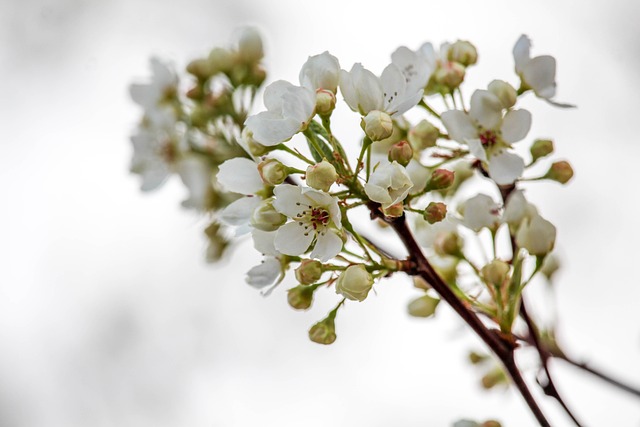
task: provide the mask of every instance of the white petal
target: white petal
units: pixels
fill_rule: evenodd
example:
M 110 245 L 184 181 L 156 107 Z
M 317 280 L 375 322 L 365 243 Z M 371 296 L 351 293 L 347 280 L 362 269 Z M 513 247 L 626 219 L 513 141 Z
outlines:
M 550 98 L 555 95 L 556 87 L 555 79 L 556 69 L 556 63 L 555 58 L 547 55 L 545 56 L 539 56 L 532 59 L 527 63 L 522 72 L 522 77 L 528 86 L 530 86 L 539 97 L 544 98 Z
M 262 145 L 269 146 L 274 146 L 290 139 L 301 130 L 302 123 L 297 120 L 290 118 L 284 118 L 276 112 L 266 111 L 250 117 L 246 120 L 246 126 L 253 134 L 253 138 Z
M 528 203 L 522 190 L 517 190 L 512 192 L 506 202 L 503 217 L 504 222 L 506 222 L 510 225 L 517 226 L 523 220 L 527 213 L 527 209 Z
M 257 169 L 257 164 L 252 160 L 238 157 L 230 159 L 220 165 L 216 178 L 221 185 L 228 191 L 246 195 L 254 194 L 263 189 L 264 185 Z
M 462 111 L 456 110 L 451 110 L 444 112 L 441 116 L 442 122 L 447 130 L 450 138 L 461 143 L 466 143 L 466 139 L 478 138 L 478 134 L 477 130 L 470 117 Z
M 274 208 L 283 214 L 291 218 L 296 218 L 298 214 L 307 209 L 308 201 L 302 194 L 302 190 L 299 186 L 288 184 L 282 184 L 275 187 L 274 190 L 275 199 L 273 203 Z
M 491 178 L 499 185 L 506 185 L 511 184 L 521 177 L 524 170 L 524 160 L 516 154 L 506 151 L 492 156 L 489 160 L 488 171 Z
M 264 104 L 267 110 L 275 112 L 281 112 L 283 105 L 283 97 L 287 92 L 291 88 L 295 86 L 289 82 L 283 80 L 279 80 L 272 83 L 266 87 L 263 97 Z
M 283 95 L 283 104 L 282 113 L 285 119 L 292 119 L 296 121 L 298 125 L 296 132 L 310 120 L 314 113 L 316 101 L 316 93 L 309 88 L 293 86 Z
M 425 187 L 430 176 L 430 171 L 419 162 L 413 159 L 412 159 L 408 165 L 407 164 L 406 170 L 412 182 L 413 182 L 413 186 L 410 191 L 410 194 L 414 194 L 422 191 Z
M 502 137 L 507 143 L 515 143 L 525 138 L 531 127 L 532 117 L 530 112 L 521 108 L 520 110 L 512 110 L 507 113 L 504 118 L 501 129 Z
M 275 248 L 274 242 L 277 232 L 278 231 L 274 231 L 268 232 L 260 230 L 254 228 L 252 231 L 252 235 L 254 247 L 256 250 L 265 255 L 275 256 L 279 255 L 278 251 Z
M 529 38 L 525 35 L 521 35 L 517 41 L 513 49 L 513 57 L 514 55 L 516 73 L 521 74 L 524 67 L 530 58 L 530 52 L 531 42 Z
M 258 197 L 243 197 L 231 203 L 222 210 L 220 214 L 220 220 L 229 225 L 239 226 L 248 224 L 252 215 L 254 210 L 258 207 L 262 200 Z
M 329 90 L 336 94 L 340 73 L 340 66 L 337 58 L 325 51 L 321 54 L 309 57 L 303 66 L 300 72 L 299 78 L 301 86 L 306 86 L 313 90 L 322 89 Z
M 492 93 L 486 90 L 476 90 L 472 95 L 470 105 L 469 116 L 473 119 L 477 121 L 480 125 L 486 129 L 496 129 L 498 126 L 502 118 L 502 105 L 499 98 Z
M 411 50 L 406 47 L 400 47 L 391 55 L 392 63 L 399 67 L 405 78 L 407 87 L 406 88 L 407 92 L 414 93 L 425 87 L 433 70 L 430 66 L 426 58 L 426 57 Z
M 305 226 L 294 221 L 286 224 L 279 228 L 274 242 L 276 250 L 283 254 L 294 256 L 300 255 L 306 251 L 312 243 L 314 236 L 313 230 L 305 231 Z
M 467 144 L 472 155 L 484 162 L 487 162 L 488 160 L 485 149 L 482 144 L 480 139 L 473 138 L 475 139 L 467 139 Z
M 269 257 L 265 257 L 262 263 L 253 267 L 248 271 L 245 279 L 247 284 L 259 289 L 272 285 L 282 273 L 280 261 L 275 258 Z
M 183 183 L 187 188 L 189 192 L 189 198 L 181 203 L 185 207 L 200 210 L 205 210 L 212 192 L 212 170 L 209 161 L 203 157 L 194 155 L 187 156 L 180 161 L 177 166 L 179 175 Z
M 343 244 L 342 240 L 334 230 L 327 230 L 324 235 L 320 234 L 317 236 L 317 240 L 314 248 L 309 257 L 318 259 L 322 262 L 328 261 L 337 255 L 341 251 Z
M 350 72 L 342 70 L 340 76 L 340 89 L 346 102 L 353 111 L 359 112 L 364 115 L 373 110 L 382 110 L 383 104 L 383 91 L 379 79 L 371 72 L 359 64 L 354 64 Z
M 481 230 L 484 227 L 494 227 L 499 221 L 499 206 L 491 197 L 484 194 L 479 194 L 465 202 L 463 206 L 464 210 L 464 217 L 463 224 L 469 228 L 477 232 Z

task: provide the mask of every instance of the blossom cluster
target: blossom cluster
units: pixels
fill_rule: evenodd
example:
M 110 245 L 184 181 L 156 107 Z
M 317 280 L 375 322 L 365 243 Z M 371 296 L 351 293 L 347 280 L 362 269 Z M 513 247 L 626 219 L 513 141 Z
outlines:
M 264 260 L 247 271 L 246 283 L 268 294 L 285 281 L 290 270 L 296 283 L 286 291 L 289 305 L 304 311 L 312 305 L 316 291 L 330 290 L 338 296 L 335 309 L 309 329 L 310 340 L 327 345 L 336 340 L 335 318 L 347 301 L 363 302 L 386 277 L 400 273 L 413 277 L 419 296 L 408 304 L 409 314 L 418 317 L 433 317 L 441 298 L 419 273 L 414 258 L 394 258 L 378 238 L 363 232 L 363 213 L 372 219 L 380 234 L 387 237 L 385 227 L 406 224 L 410 231 L 399 237 L 415 239 L 438 274 L 462 302 L 492 320 L 505 333 L 512 332 L 522 291 L 538 275 L 550 278 L 559 265 L 553 253 L 557 229 L 526 196 L 527 182 L 545 180 L 567 183 L 574 174 L 568 162 L 545 160 L 555 151 L 551 139 L 530 137 L 533 115 L 519 105 L 522 97 L 531 94 L 557 107 L 571 107 L 556 101 L 555 60 L 552 56 L 530 57 L 531 41 L 523 34 L 513 46 L 514 81 L 494 80 L 467 96 L 463 92 L 466 74 L 478 63 L 478 51 L 471 42 L 459 40 L 436 48 L 429 42 L 414 50 L 403 46 L 390 54 L 390 62 L 379 75 L 356 63 L 347 70 L 329 51 L 310 56 L 301 67 L 297 82 L 277 80 L 260 90 L 267 77 L 261 63 L 264 54 L 260 37 L 254 29 L 245 29 L 231 48 L 215 48 L 208 56 L 192 61 L 187 67 L 189 78 L 183 84 L 171 66 L 153 58 L 151 82 L 131 85 L 131 96 L 145 111 L 133 136 L 134 156 L 131 170 L 142 177 L 142 191 L 158 188 L 173 172 L 178 174 L 190 193 L 183 206 L 208 213 L 213 220 L 205 231 L 210 242 L 208 258 L 216 261 L 233 242 L 249 236 Z M 350 120 L 361 135 L 356 144 L 343 144 L 332 130 L 332 120 Z M 475 234 L 486 244 L 482 255 L 465 243 Z M 250 115 L 256 94 L 262 93 L 264 110 Z

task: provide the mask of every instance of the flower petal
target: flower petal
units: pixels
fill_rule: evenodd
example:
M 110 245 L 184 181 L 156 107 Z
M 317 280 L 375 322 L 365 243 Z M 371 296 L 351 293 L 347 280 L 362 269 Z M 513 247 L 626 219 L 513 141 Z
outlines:
M 216 177 L 219 183 L 227 190 L 231 192 L 247 195 L 254 194 L 261 190 L 264 185 L 257 169 L 257 164 L 251 160 L 244 158 L 237 157 L 228 160 L 221 164 Z
M 278 229 L 274 242 L 276 250 L 285 255 L 297 256 L 303 253 L 308 249 L 312 242 L 314 237 L 314 233 L 305 231 L 304 226 L 294 221 L 295 222 L 289 222 Z
M 476 90 L 472 95 L 470 105 L 469 116 L 486 129 L 496 129 L 498 126 L 502 118 L 502 105 L 498 97 L 492 93 L 486 90 Z
M 229 225 L 239 226 L 248 224 L 254 211 L 262 201 L 259 197 L 243 197 L 231 203 L 222 210 L 220 214 L 220 220 Z
M 337 58 L 326 51 L 321 54 L 309 57 L 301 69 L 299 77 L 300 84 L 309 88 L 315 91 L 319 89 L 329 90 L 336 94 L 340 73 L 340 66 Z
M 278 251 L 275 249 L 274 242 L 277 231 L 272 231 L 268 232 L 256 229 L 253 229 L 252 232 L 253 243 L 256 250 L 265 255 L 275 256 L 279 255 Z
M 478 132 L 470 117 L 462 111 L 458 110 L 448 110 L 450 111 L 443 112 L 441 116 L 442 122 L 445 127 L 446 128 L 450 138 L 461 143 L 466 143 L 466 139 L 478 138 Z
M 269 146 L 274 146 L 290 139 L 302 128 L 302 122 L 291 118 L 284 118 L 280 115 L 271 111 L 265 111 L 249 117 L 245 122 L 247 129 L 253 133 L 253 138 L 262 145 Z
M 521 74 L 525 65 L 530 60 L 530 54 L 531 40 L 524 34 L 519 37 L 513 49 L 513 53 L 515 64 L 515 69 L 517 74 Z
M 245 280 L 249 285 L 259 289 L 272 285 L 282 273 L 280 261 L 272 257 L 265 257 L 262 263 L 251 268 L 247 273 Z
M 475 139 L 467 139 L 466 141 L 469 148 L 470 153 L 483 162 L 487 162 L 488 160 L 485 149 L 482 144 L 480 139 L 473 138 Z
M 532 117 L 530 112 L 521 108 L 520 110 L 511 110 L 505 115 L 501 129 L 502 137 L 505 142 L 510 143 L 515 143 L 525 138 L 531 127 Z
M 282 184 L 275 187 L 274 190 L 275 199 L 273 203 L 274 208 L 283 214 L 291 218 L 295 218 L 303 211 L 308 208 L 308 200 L 303 196 L 301 187 L 289 184 Z
M 522 77 L 527 85 L 531 87 L 538 97 L 549 99 L 555 95 L 556 87 L 555 79 L 556 69 L 556 60 L 551 56 L 546 55 L 544 56 L 539 56 L 532 59 L 527 63 L 522 72 Z
M 334 230 L 328 230 L 323 234 L 319 234 L 314 248 L 309 257 L 318 259 L 322 262 L 328 261 L 337 255 L 342 250 L 343 242 L 342 240 Z
M 354 64 L 350 72 L 342 70 L 340 74 L 340 89 L 346 102 L 352 110 L 364 115 L 374 110 L 382 110 L 383 106 L 383 91 L 379 79 L 371 72 L 365 69 L 360 63 Z
M 491 178 L 499 185 L 507 185 L 511 184 L 521 177 L 524 170 L 524 160 L 519 155 L 506 151 L 492 156 L 489 160 L 488 171 Z

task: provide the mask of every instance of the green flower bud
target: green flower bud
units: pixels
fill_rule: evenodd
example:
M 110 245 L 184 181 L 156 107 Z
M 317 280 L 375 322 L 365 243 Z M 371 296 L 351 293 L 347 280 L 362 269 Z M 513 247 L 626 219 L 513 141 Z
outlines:
M 419 289 L 427 290 L 431 289 L 431 285 L 424 279 L 420 276 L 413 276 L 413 281 L 414 287 L 415 287 Z
M 476 365 L 488 360 L 489 356 L 485 354 L 480 354 L 476 352 L 472 351 L 471 351 L 468 356 L 470 363 Z
M 315 286 L 309 286 L 301 285 L 288 290 L 287 297 L 288 302 L 291 307 L 297 310 L 307 310 L 311 306 L 313 299 L 314 292 L 316 288 Z
M 309 285 L 314 283 L 318 281 L 322 275 L 323 271 L 323 264 L 316 260 L 307 259 L 303 259 L 295 272 L 295 276 L 298 281 L 299 282 L 304 285 Z
M 423 150 L 427 148 L 435 146 L 438 138 L 440 137 L 440 133 L 439 129 L 427 120 L 422 120 L 408 132 L 408 139 L 412 146 L 417 150 Z
M 455 173 L 449 170 L 443 169 L 436 169 L 432 174 L 426 186 L 426 191 L 438 190 L 442 190 L 447 188 L 451 186 L 454 182 L 455 177 Z
M 558 182 L 562 184 L 566 184 L 574 175 L 573 169 L 569 163 L 565 161 L 559 161 L 552 164 L 550 168 L 544 177 Z
M 206 252 L 206 260 L 209 262 L 215 262 L 221 259 L 227 246 L 228 248 L 229 242 L 222 232 L 221 225 L 217 222 L 212 222 L 204 231 L 209 244 L 208 244 Z
M 446 232 L 444 233 L 440 233 L 436 238 L 434 242 L 434 250 L 438 255 L 442 256 L 446 256 L 448 255 L 457 257 L 460 253 L 462 243 L 460 238 L 457 233 L 451 232 Z
M 510 108 L 514 106 L 517 100 L 517 92 L 515 88 L 507 82 L 500 80 L 493 80 L 488 86 L 488 90 L 492 93 L 499 98 L 503 108 Z
M 246 63 L 252 63 L 260 61 L 264 55 L 262 40 L 259 33 L 255 28 L 248 27 L 243 29 L 238 40 L 238 55 L 241 60 Z
M 373 141 L 379 141 L 391 136 L 393 132 L 393 121 L 388 113 L 376 110 L 373 110 L 366 115 L 362 120 L 362 126 L 367 136 Z
M 537 139 L 539 140 L 535 140 L 530 149 L 531 156 L 533 161 L 535 161 L 541 158 L 549 155 L 553 153 L 554 149 L 553 141 L 549 140 L 543 140 Z
M 424 295 L 411 301 L 408 306 L 408 311 L 409 315 L 416 317 L 421 317 L 425 318 L 433 316 L 440 301 L 440 299 L 431 297 L 430 295 Z
M 207 58 L 207 59 L 202 58 L 200 59 L 196 59 L 192 61 L 188 64 L 186 68 L 187 72 L 193 75 L 199 80 L 203 81 L 208 79 L 213 75 L 215 71 L 211 65 L 211 61 Z
M 309 331 L 309 336 L 310 340 L 317 343 L 326 345 L 331 344 L 336 340 L 335 325 L 335 310 L 329 314 L 328 317 L 320 321 L 312 326 Z
M 258 164 L 258 170 L 261 177 L 264 182 L 269 185 L 274 186 L 278 185 L 284 182 L 288 175 L 288 171 L 286 166 L 279 161 L 275 159 L 270 158 L 263 161 Z
M 332 91 L 323 89 L 316 90 L 316 113 L 322 117 L 330 116 L 334 109 L 336 105 L 336 96 Z
M 508 381 L 507 375 L 505 374 L 504 370 L 499 367 L 496 367 L 483 376 L 481 382 L 484 389 L 490 389 L 498 385 L 502 384 L 507 385 Z
M 321 162 L 314 165 L 309 166 L 306 171 L 306 183 L 311 187 L 323 191 L 329 191 L 331 185 L 335 183 L 338 178 L 338 175 L 334 166 L 326 160 L 322 160 Z
M 488 420 L 481 424 L 481 427 L 502 427 L 501 423 L 495 420 Z
M 263 231 L 275 231 L 287 221 L 287 217 L 276 210 L 273 206 L 273 198 L 269 198 L 261 202 L 261 203 L 254 211 L 250 220 L 251 225 L 256 228 Z
M 501 287 L 509 279 L 510 265 L 503 261 L 498 259 L 495 259 L 481 268 L 481 277 L 487 284 L 494 285 Z
M 458 40 L 452 44 L 449 48 L 448 53 L 448 57 L 449 61 L 454 61 L 461 64 L 466 67 L 474 64 L 477 62 L 478 56 L 477 51 L 474 45 L 468 41 Z
M 210 71 L 213 75 L 219 72 L 227 73 L 230 72 L 233 67 L 235 63 L 235 55 L 227 49 L 221 48 L 214 48 L 209 55 Z
M 442 221 L 446 216 L 447 211 L 447 207 L 444 203 L 438 202 L 430 202 L 428 206 L 425 208 L 423 216 L 426 221 L 430 224 L 433 224 Z
M 356 301 L 363 301 L 367 296 L 373 285 L 374 280 L 370 273 L 366 269 L 363 264 L 349 266 L 339 277 L 335 286 L 336 293 L 340 294 L 348 299 Z
M 395 161 L 403 166 L 407 166 L 413 157 L 413 150 L 411 146 L 408 142 L 403 140 L 396 143 L 391 146 L 388 153 L 388 160 L 392 162 Z

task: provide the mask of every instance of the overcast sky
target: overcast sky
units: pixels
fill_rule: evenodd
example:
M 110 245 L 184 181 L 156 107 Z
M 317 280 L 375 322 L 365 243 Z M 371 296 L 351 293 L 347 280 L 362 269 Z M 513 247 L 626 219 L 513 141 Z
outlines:
M 307 56 L 330 50 L 347 70 L 356 61 L 379 73 L 397 46 L 468 39 L 478 47 L 481 64 L 470 72 L 468 93 L 498 77 L 515 82 L 511 50 L 520 33 L 532 37 L 534 54 L 553 54 L 558 61 L 558 100 L 579 105 L 576 110 L 559 110 L 528 96 L 523 104 L 534 113 L 531 135 L 555 139 L 558 158 L 569 159 L 577 173 L 571 185 L 531 184 L 528 195 L 558 228 L 558 246 L 564 267 L 555 291 L 555 303 L 537 297 L 534 310 L 543 319 L 557 306 L 561 338 L 573 354 L 640 386 L 640 334 L 638 260 L 640 197 L 640 143 L 638 134 L 640 43 L 640 4 L 634 1 L 582 2 L 560 1 L 346 1 L 300 2 L 216 1 L 38 0 L 0 3 L 0 136 L 0 344 L 0 427 L 329 426 L 448 426 L 457 418 L 498 418 L 505 427 L 535 426 L 520 397 L 512 391 L 481 392 L 478 372 L 465 362 L 466 351 L 484 348 L 447 308 L 435 320 L 421 321 L 406 316 L 406 303 L 417 294 L 407 280 L 392 280 L 376 285 L 377 294 L 339 313 L 337 342 L 328 348 L 308 342 L 305 331 L 332 308 L 336 297 L 327 292 L 308 313 L 295 312 L 286 305 L 285 286 L 266 299 L 243 283 L 243 273 L 260 259 L 247 243 L 239 246 L 233 258 L 213 267 L 204 262 L 203 218 L 179 208 L 185 192 L 175 179 L 155 194 L 140 194 L 138 180 L 127 172 L 132 152 L 129 139 L 140 113 L 128 97 L 127 85 L 148 75 L 148 58 L 154 54 L 183 67 L 189 59 L 229 42 L 233 29 L 245 24 L 257 25 L 264 34 L 269 79 L 294 81 Z M 640 426 L 640 404 L 628 396 L 565 365 L 553 363 L 558 385 L 572 408 L 591 426 Z M 536 391 L 555 426 L 570 426 L 555 404 Z M 338 130 L 356 138 L 352 125 L 336 124 Z M 534 361 L 524 357 L 528 378 L 533 380 Z

